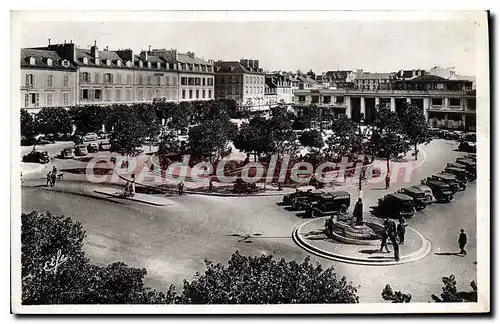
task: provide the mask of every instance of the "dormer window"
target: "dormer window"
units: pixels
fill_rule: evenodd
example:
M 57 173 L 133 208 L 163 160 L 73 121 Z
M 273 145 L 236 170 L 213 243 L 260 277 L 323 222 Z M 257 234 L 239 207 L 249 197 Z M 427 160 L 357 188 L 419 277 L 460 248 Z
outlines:
M 166 62 L 166 69 L 170 69 L 170 63 L 168 62 Z
M 159 62 L 157 62 L 157 68 L 160 69 L 161 67 L 161 63 Z
M 35 58 L 34 57 L 30 57 L 29 61 L 30 63 L 30 65 L 35 65 Z
M 61 65 L 64 67 L 69 67 L 69 61 L 67 60 L 62 60 Z
M 100 61 L 100 60 L 96 58 L 95 60 L 94 58 L 94 61 L 95 65 L 99 65 Z
M 147 67 L 150 68 L 151 68 L 151 63 L 149 60 L 147 63 Z
M 85 57 L 83 59 L 83 64 L 87 65 L 88 63 L 88 59 L 89 58 Z
M 47 61 L 45 62 L 47 62 L 47 66 L 52 66 L 52 59 L 48 58 L 47 57 Z
M 143 62 L 141 61 L 139 61 L 139 67 L 142 68 L 143 66 Z
M 117 60 L 117 63 L 116 63 L 119 68 L 122 64 L 122 61 L 121 60 Z
M 132 64 L 131 61 L 127 61 L 126 64 L 127 67 L 131 67 Z
M 111 60 L 109 59 L 106 60 L 106 65 L 110 66 L 111 64 Z

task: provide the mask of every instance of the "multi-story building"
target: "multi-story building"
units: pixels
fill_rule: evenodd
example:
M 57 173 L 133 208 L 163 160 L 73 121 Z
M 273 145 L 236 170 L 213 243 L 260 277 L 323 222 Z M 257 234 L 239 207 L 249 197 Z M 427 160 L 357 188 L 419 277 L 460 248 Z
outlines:
M 360 88 L 356 89 L 312 89 L 296 90 L 294 106 L 299 109 L 306 105 L 315 104 L 330 109 L 335 117 L 344 114 L 353 119 L 359 121 L 362 116 L 366 123 L 373 123 L 376 106 L 385 105 L 400 115 L 405 102 L 410 102 L 421 108 L 425 116 L 434 125 L 442 127 L 475 129 L 476 121 L 476 94 L 472 87 L 472 82 L 467 80 L 447 80 L 443 78 L 430 75 L 423 75 L 411 79 L 403 80 L 393 80 L 387 89 Z
M 356 76 L 354 83 L 354 88 L 358 90 L 391 90 L 392 81 L 396 79 L 396 73 L 361 73 Z
M 163 49 L 153 49 L 151 54 L 160 56 L 162 58 L 170 62 L 176 63 L 178 67 L 179 79 L 178 95 L 179 101 L 210 100 L 214 99 L 214 66 L 212 60 L 206 61 L 195 56 L 194 52 L 180 53 L 174 49 L 169 50 Z
M 32 113 L 36 113 L 43 107 L 69 107 L 76 105 L 76 82 L 77 78 L 76 67 L 73 62 L 59 55 L 56 51 L 48 49 L 21 49 L 21 108 L 25 108 Z
M 259 60 L 241 59 L 239 62 L 235 61 L 218 61 L 214 63 L 216 76 L 215 79 L 215 99 L 234 99 L 240 107 L 244 107 L 250 109 L 258 108 L 266 104 L 265 99 L 265 74 L 259 66 Z
M 278 96 L 278 86 L 275 79 L 274 79 L 272 75 L 266 75 L 265 79 L 264 96 L 265 105 L 269 106 L 269 108 L 270 108 L 278 104 L 279 101 Z

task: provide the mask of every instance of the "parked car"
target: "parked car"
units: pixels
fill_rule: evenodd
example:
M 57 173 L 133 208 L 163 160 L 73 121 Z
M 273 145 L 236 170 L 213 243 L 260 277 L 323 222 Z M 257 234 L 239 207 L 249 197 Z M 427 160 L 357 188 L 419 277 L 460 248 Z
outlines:
M 378 199 L 378 205 L 376 209 L 377 214 L 383 217 L 394 218 L 411 217 L 415 214 L 414 199 L 410 196 L 400 193 L 391 193 L 382 198 Z
M 75 145 L 75 155 L 78 156 L 84 156 L 88 154 L 87 146 L 84 144 L 77 144 L 79 145 Z
M 88 153 L 94 153 L 99 151 L 99 144 L 96 142 L 92 142 L 88 143 L 87 147 Z
M 350 194 L 345 191 L 333 191 L 331 192 L 326 192 L 319 196 L 317 200 L 313 203 L 309 204 L 306 210 L 306 216 L 311 217 L 311 216 L 316 217 L 326 216 L 341 213 L 346 213 L 350 205 Z
M 433 194 L 437 202 L 445 202 L 447 203 L 452 201 L 453 199 L 453 193 L 451 190 L 449 185 L 443 182 L 434 180 L 429 180 L 427 181 L 423 180 L 423 183 L 430 188 L 431 188 Z
M 477 156 L 474 152 L 474 154 L 467 154 L 464 156 L 465 158 L 473 160 L 475 162 L 477 162 Z
M 50 157 L 47 151 L 40 151 L 32 150 L 31 152 L 26 155 L 23 156 L 23 162 L 28 162 L 45 164 L 50 162 Z
M 476 144 L 475 142 L 461 141 L 458 148 L 459 151 L 467 152 L 472 153 L 476 153 Z
M 413 204 L 417 212 L 418 211 L 425 209 L 427 205 L 426 193 L 422 189 L 415 186 L 404 188 L 403 188 L 398 191 L 400 193 L 404 194 L 413 198 Z
M 60 154 L 61 158 L 66 159 L 71 159 L 75 157 L 75 151 L 73 147 L 67 147 L 62 149 Z
M 458 181 L 463 183 L 466 184 L 468 180 L 468 174 L 466 170 L 462 168 L 459 168 L 447 166 L 444 171 L 446 173 L 455 175 Z
M 292 205 L 293 202 L 297 197 L 302 196 L 308 196 L 315 188 L 312 186 L 304 186 L 302 187 L 296 188 L 296 192 L 284 195 L 282 201 L 283 205 Z
M 429 186 L 422 184 L 414 186 L 414 187 L 418 188 L 424 192 L 425 198 L 426 203 L 429 204 L 436 202 L 436 198 L 435 198 L 431 188 Z
M 109 141 L 102 141 L 99 145 L 99 150 L 104 151 L 109 151 L 111 149 L 111 145 Z
M 466 166 L 466 165 L 459 163 L 449 162 L 446 167 L 448 168 L 449 167 L 453 168 L 460 169 L 464 170 L 466 172 L 467 178 L 470 181 L 474 181 L 475 177 L 475 174 L 470 172 L 473 170 L 468 170 Z
M 434 174 L 430 177 L 433 181 L 434 180 L 440 181 L 446 183 L 450 186 L 450 190 L 454 193 L 465 190 L 466 188 L 465 184 L 462 183 L 458 181 L 456 177 L 452 174 L 446 173 L 437 173 L 439 174 Z
M 456 161 L 456 163 L 461 164 L 463 165 L 469 174 L 470 178 L 475 179 L 476 179 L 477 175 L 477 173 L 476 162 L 470 159 L 464 158 L 457 158 Z

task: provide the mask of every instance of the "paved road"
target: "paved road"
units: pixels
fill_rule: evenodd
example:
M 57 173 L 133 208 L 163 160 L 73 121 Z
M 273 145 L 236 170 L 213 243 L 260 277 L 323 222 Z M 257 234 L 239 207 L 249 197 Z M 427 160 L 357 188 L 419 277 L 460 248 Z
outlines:
M 97 197 L 86 184 L 62 180 L 55 188 L 37 187 L 43 180 L 30 180 L 22 189 L 22 211 L 41 210 L 69 216 L 81 222 L 87 230 L 86 250 L 94 261 L 100 263 L 123 261 L 131 266 L 148 268 L 147 284 L 165 290 L 172 282 L 180 288 L 182 279 L 191 277 L 194 273 L 205 269 L 203 262 L 204 258 L 225 263 L 230 257 L 231 253 L 237 250 L 244 254 L 273 254 L 279 257 L 302 260 L 308 254 L 297 246 L 290 238 L 293 228 L 302 222 L 301 218 L 277 205 L 281 197 L 261 197 L 231 198 L 200 196 L 169 197 L 168 206 L 154 207 L 113 198 Z M 433 243 L 433 250 L 427 258 L 413 263 L 389 267 L 371 267 L 332 262 L 312 256 L 312 259 L 326 266 L 334 266 L 337 272 L 361 286 L 359 292 L 362 302 L 379 302 L 382 289 L 388 283 L 396 289 L 411 293 L 416 301 L 428 302 L 431 293 L 439 293 L 441 289 L 440 277 L 452 273 L 456 274 L 459 287 L 468 288 L 468 283 L 476 278 L 475 263 L 475 229 L 476 225 L 475 204 L 475 185 L 471 185 L 465 192 L 457 194 L 456 201 L 447 205 L 434 205 L 409 221 L 410 225 L 419 231 Z M 433 160 L 428 160 L 413 174 L 412 183 L 417 183 L 427 174 L 441 170 L 447 161 L 454 159 L 458 153 L 451 151 L 457 144 L 444 141 L 436 141 L 427 146 L 428 157 L 433 156 Z M 468 255 L 464 257 L 453 255 L 437 255 L 433 253 L 453 253 L 457 251 L 456 242 L 459 228 L 464 228 L 469 235 Z M 365 191 L 366 205 L 372 204 L 387 191 L 375 188 Z M 235 235 L 261 234 L 247 240 Z M 393 187 L 408 185 L 401 183 Z

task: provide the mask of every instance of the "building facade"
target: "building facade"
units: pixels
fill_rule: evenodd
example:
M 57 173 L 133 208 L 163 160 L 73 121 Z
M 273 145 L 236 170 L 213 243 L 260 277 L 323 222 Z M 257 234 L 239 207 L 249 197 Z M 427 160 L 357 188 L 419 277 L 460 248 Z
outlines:
M 265 93 L 265 74 L 259 66 L 259 60 L 241 59 L 239 62 L 235 61 L 218 61 L 214 63 L 216 76 L 215 79 L 215 99 L 234 99 L 241 108 L 249 109 L 260 108 L 266 104 Z
M 373 91 L 378 90 L 390 90 L 392 83 L 396 78 L 396 73 L 361 73 L 356 75 L 356 77 L 354 80 L 354 88 L 357 90 L 369 90 Z
M 436 76 L 424 75 L 408 80 L 396 80 L 392 82 L 389 89 L 380 90 L 364 89 L 319 89 L 295 90 L 295 107 L 300 108 L 306 105 L 314 104 L 329 109 L 335 117 L 345 114 L 350 118 L 359 121 L 362 117 L 367 124 L 372 123 L 377 105 L 386 106 L 400 115 L 405 102 L 410 102 L 421 108 L 425 116 L 433 126 L 458 129 L 475 129 L 476 121 L 476 94 L 471 81 L 457 80 L 447 80 Z
M 77 69 L 73 62 L 62 57 L 55 51 L 45 49 L 21 49 L 21 108 L 24 108 L 31 112 L 36 113 L 43 107 L 70 107 L 76 105 L 77 73 Z

